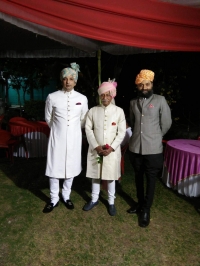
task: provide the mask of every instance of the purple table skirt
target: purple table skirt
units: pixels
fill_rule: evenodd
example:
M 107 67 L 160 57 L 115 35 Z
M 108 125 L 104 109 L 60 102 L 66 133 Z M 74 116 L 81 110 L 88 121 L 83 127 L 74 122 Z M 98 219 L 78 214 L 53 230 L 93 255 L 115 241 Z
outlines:
M 190 177 L 200 175 L 200 141 L 196 140 L 178 139 L 179 140 L 174 140 L 168 141 L 166 146 L 165 153 L 165 166 L 166 166 L 170 176 L 170 180 L 169 181 L 172 187 L 177 185 L 180 181 Z

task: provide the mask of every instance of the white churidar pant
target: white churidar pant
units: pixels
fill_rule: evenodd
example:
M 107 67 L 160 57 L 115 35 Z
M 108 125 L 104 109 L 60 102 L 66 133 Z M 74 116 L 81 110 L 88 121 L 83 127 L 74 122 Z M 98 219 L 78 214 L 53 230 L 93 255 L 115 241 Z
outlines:
M 51 203 L 53 203 L 55 205 L 59 200 L 59 181 L 60 179 L 53 178 L 49 178 L 50 189 L 50 193 Z M 70 199 L 71 189 L 74 177 L 71 178 L 66 179 L 65 178 L 63 182 L 62 195 L 63 199 L 65 202 Z
M 92 202 L 96 202 L 98 200 L 100 191 L 100 181 L 102 180 L 98 179 L 92 179 Z M 114 204 L 115 194 L 115 180 L 107 180 L 108 184 L 108 201 L 109 205 L 110 205 Z

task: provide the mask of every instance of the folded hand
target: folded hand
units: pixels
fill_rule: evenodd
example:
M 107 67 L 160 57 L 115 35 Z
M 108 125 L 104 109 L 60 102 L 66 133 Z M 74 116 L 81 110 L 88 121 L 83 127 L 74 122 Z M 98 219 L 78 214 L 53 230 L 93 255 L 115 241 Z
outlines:
M 98 155 L 102 155 L 103 150 L 104 151 L 102 147 L 103 146 L 99 146 L 94 149 L 96 150 Z
M 113 150 L 113 148 L 111 147 L 107 148 L 109 149 L 104 149 L 102 153 L 101 151 L 101 155 L 106 156 L 108 156 Z

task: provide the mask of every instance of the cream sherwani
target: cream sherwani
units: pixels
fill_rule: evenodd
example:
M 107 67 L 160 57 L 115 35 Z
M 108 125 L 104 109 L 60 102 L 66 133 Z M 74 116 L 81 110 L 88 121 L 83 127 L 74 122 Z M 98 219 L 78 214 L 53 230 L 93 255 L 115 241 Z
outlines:
M 111 103 L 106 107 L 101 105 L 91 108 L 87 116 L 85 129 L 89 145 L 87 161 L 87 171 L 86 176 L 90 178 L 97 179 L 101 178 L 104 180 L 117 180 L 121 175 L 120 163 L 121 159 L 121 152 L 120 145 L 125 135 L 126 129 L 126 124 L 124 112 L 121 108 Z M 103 157 L 102 171 L 102 175 L 100 177 L 100 164 L 98 164 L 97 159 L 98 155 L 95 149 L 99 145 L 101 146 L 106 144 L 110 145 L 114 150 L 114 152 L 112 152 L 107 156 Z
M 66 178 L 70 178 L 79 175 L 82 169 L 81 164 L 81 156 L 82 136 L 81 125 L 83 126 L 85 122 L 86 116 L 87 110 L 88 112 L 87 98 L 83 95 L 73 90 L 70 92 L 65 92 L 62 90 L 49 94 L 46 101 L 45 112 L 45 117 L 46 121 L 50 128 L 50 134 L 48 146 L 47 158 L 46 175 L 50 177 L 61 179 Z

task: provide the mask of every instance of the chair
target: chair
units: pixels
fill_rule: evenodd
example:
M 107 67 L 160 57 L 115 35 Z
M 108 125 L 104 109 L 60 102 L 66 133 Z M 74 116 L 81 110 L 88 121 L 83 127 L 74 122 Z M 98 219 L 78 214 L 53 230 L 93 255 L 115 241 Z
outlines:
M 9 122 L 22 121 L 26 121 L 28 120 L 22 117 L 14 117 L 10 119 Z
M 165 146 L 166 144 L 168 141 L 169 140 L 164 140 L 163 138 L 162 142 Z
M 124 173 L 124 159 L 126 151 L 129 146 L 129 143 L 128 143 L 122 147 L 121 148 L 121 175 L 125 174 Z
M 1 115 L 0 116 L 0 128 L 2 128 L 2 123 L 4 118 L 4 114 L 3 114 Z
M 28 153 L 26 143 L 23 135 L 15 137 L 17 138 L 19 145 L 20 143 L 23 145 L 25 152 L 27 160 L 28 158 Z M 13 117 L 8 121 L 10 122 L 25 121 L 27 121 L 27 119 L 22 117 Z M 8 130 L 10 131 L 10 127 Z
M 163 147 L 163 153 L 164 153 L 166 146 L 166 145 L 168 141 L 168 140 L 163 139 L 162 141 Z
M 4 149 L 6 152 L 7 159 L 9 156 L 10 161 L 13 162 L 13 154 L 14 148 L 17 144 L 18 146 L 19 141 L 13 137 L 11 133 L 5 130 L 0 129 L 0 149 Z

